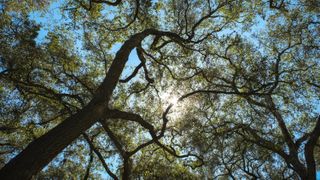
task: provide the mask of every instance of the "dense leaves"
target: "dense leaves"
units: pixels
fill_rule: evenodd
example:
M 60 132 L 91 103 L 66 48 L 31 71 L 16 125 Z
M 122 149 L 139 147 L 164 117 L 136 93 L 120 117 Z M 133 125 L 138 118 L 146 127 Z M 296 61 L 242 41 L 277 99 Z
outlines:
M 132 179 L 214 179 L 219 178 L 244 179 L 314 179 L 319 168 L 320 105 L 320 38 L 319 3 L 315 1 L 268 1 L 206 0 L 200 1 L 178 0 L 153 1 L 147 0 L 113 1 L 99 0 L 60 1 L 62 2 L 26 1 L 19 3 L 0 1 L 1 16 L 0 23 L 0 114 L 0 156 L 1 176 L 8 179 L 19 178 L 97 179 L 113 178 Z M 46 22 L 42 22 L 34 14 L 46 17 Z M 48 14 L 58 10 L 59 14 L 49 18 Z M 37 153 L 40 157 L 31 157 L 32 153 Z M 51 23 L 58 16 L 59 22 Z M 11 173 L 20 170 L 17 174 Z

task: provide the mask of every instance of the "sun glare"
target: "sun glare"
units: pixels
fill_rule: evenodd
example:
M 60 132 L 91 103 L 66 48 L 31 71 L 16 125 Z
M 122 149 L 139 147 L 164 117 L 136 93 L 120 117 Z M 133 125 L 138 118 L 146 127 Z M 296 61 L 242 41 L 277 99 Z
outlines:
M 169 120 L 169 124 L 173 125 L 175 123 L 183 116 L 186 110 L 186 102 L 184 101 L 179 101 L 179 99 L 181 95 L 177 94 L 176 91 L 170 90 L 168 90 L 161 93 L 160 94 L 161 101 L 162 103 L 162 108 L 164 112 L 168 106 L 172 104 L 173 106 L 170 110 L 168 114 Z
M 166 105 L 169 106 L 171 104 L 175 105 L 177 104 L 179 99 L 178 95 L 175 94 L 171 92 L 165 92 L 160 95 L 161 100 L 165 106 Z

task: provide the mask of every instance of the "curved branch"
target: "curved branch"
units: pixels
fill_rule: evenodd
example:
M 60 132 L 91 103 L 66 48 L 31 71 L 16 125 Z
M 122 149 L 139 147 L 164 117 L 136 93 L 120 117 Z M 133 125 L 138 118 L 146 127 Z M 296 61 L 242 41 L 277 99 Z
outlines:
M 265 99 L 267 100 L 268 108 L 274 116 L 277 121 L 283 136 L 285 141 L 289 148 L 290 154 L 292 156 L 296 156 L 294 157 L 298 158 L 298 153 L 297 155 L 298 148 L 295 143 L 294 143 L 292 138 L 286 125 L 284 120 L 282 116 L 277 110 L 271 96 L 269 96 Z
M 248 92 L 243 92 L 227 91 L 211 90 L 198 90 L 191 92 L 184 95 L 179 98 L 179 102 L 180 101 L 186 98 L 187 98 L 196 94 L 202 93 L 213 94 L 218 94 L 235 95 L 247 96 L 252 95 L 269 95 L 269 93 L 264 93 Z
M 161 142 L 158 140 L 164 136 L 164 134 L 168 120 L 166 116 L 172 106 L 171 104 L 165 111 L 163 114 L 164 123 L 163 124 L 160 132 L 157 136 L 153 126 L 142 118 L 140 115 L 128 112 L 126 112 L 118 110 L 108 110 L 110 111 L 109 115 L 106 116 L 106 118 L 114 118 L 132 121 L 139 123 L 140 125 L 149 130 L 149 132 L 152 138 L 151 140 L 147 142 L 140 145 L 132 151 L 128 152 L 123 151 L 119 142 L 116 142 L 117 149 L 121 151 L 121 154 L 123 154 L 126 156 L 130 157 L 143 148 L 153 143 L 155 143 L 164 150 L 174 156 L 180 158 L 185 158 L 191 156 L 195 157 L 200 160 L 203 164 L 204 163 L 202 159 L 202 158 L 197 155 L 190 153 L 182 155 L 177 154 L 175 150 L 172 147 L 171 149 L 161 143 Z M 110 133 L 110 131 L 111 131 L 107 125 L 106 121 L 100 121 L 100 122 L 106 130 L 106 131 Z M 114 135 L 111 134 L 110 138 L 115 139 L 116 139 Z
M 140 4 L 140 0 L 136 0 L 135 3 L 136 1 L 135 13 L 134 11 L 133 19 L 127 24 L 125 26 L 114 29 L 109 29 L 111 28 L 106 27 L 107 30 L 112 31 L 117 31 L 122 30 L 127 28 L 136 21 L 137 18 L 139 13 Z M 120 0 L 116 0 L 118 1 Z
M 120 83 L 124 83 L 128 82 L 137 75 L 138 72 L 141 68 L 143 66 L 141 62 L 128 77 L 124 79 L 120 79 L 119 81 Z
M 149 73 L 146 65 L 146 60 L 143 54 L 143 52 L 145 52 L 141 46 L 138 46 L 136 50 L 137 50 L 137 54 L 142 64 L 144 71 L 146 80 L 150 83 L 153 83 L 154 81 L 153 79 L 149 77 Z
M 92 164 L 93 160 L 93 156 L 92 151 L 93 151 L 90 147 L 90 155 L 88 156 L 90 156 L 86 171 L 85 175 L 83 179 L 86 180 L 89 178 L 90 171 Z
M 120 4 L 122 0 L 117 0 L 114 2 L 103 0 L 90 0 L 91 2 L 98 3 L 104 3 L 108 5 L 115 6 L 119 5 Z
M 123 159 L 123 166 L 124 166 L 123 170 L 122 179 L 129 179 L 131 172 L 131 168 L 130 157 L 128 152 L 124 150 L 120 142 L 112 131 L 109 127 L 106 121 L 100 121 L 104 129 L 111 140 L 114 144 L 116 148 L 120 153 L 120 154 Z
M 82 134 L 82 135 L 85 139 L 89 145 L 90 147 L 95 153 L 99 159 L 106 171 L 113 179 L 118 180 L 117 176 L 110 170 L 103 157 L 96 147 L 94 145 L 87 134 L 85 133 Z

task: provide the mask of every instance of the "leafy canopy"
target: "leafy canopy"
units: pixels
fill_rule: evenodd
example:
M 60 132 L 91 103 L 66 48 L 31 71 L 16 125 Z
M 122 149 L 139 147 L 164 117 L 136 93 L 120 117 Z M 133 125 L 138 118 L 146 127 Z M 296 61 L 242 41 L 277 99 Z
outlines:
M 268 0 L 247 1 L 229 0 L 166 0 L 162 1 L 138 0 L 121 1 L 83 0 L 55 2 L 31 1 L 1 1 L 0 6 L 0 106 L 0 166 L 3 167 L 30 143 L 47 134 L 55 127 L 85 110 L 99 94 L 105 77 L 116 81 L 110 95 L 102 105 L 95 103 L 96 107 L 102 107 L 108 111 L 94 120 L 93 127 L 77 133 L 81 135 L 65 148 L 41 171 L 33 175 L 37 178 L 80 179 L 119 178 L 154 179 L 158 178 L 179 179 L 208 179 L 224 178 L 283 179 L 290 178 L 313 179 L 320 162 L 320 125 L 319 108 L 320 66 L 319 55 L 320 39 L 319 2 L 310 0 Z M 39 18 L 31 18 L 32 13 L 45 17 L 45 22 L 39 23 Z M 77 125 L 69 125 L 63 132 L 73 132 Z M 127 63 L 125 67 L 117 66 L 118 57 Z M 91 111 L 86 115 L 94 117 L 95 112 Z M 42 41 L 37 37 L 46 33 Z M 50 18 L 57 8 L 59 13 Z M 52 22 L 58 16 L 59 22 Z M 111 87 L 111 81 L 105 84 Z M 117 79 L 117 73 L 122 75 Z

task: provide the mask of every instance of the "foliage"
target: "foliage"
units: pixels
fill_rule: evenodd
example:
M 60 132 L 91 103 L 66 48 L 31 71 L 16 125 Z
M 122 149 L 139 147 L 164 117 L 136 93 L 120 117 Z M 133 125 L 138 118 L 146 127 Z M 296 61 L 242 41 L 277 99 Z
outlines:
M 53 160 L 48 156 L 47 161 L 52 161 L 39 172 L 29 172 L 37 179 L 97 179 L 105 177 L 131 179 L 214 179 L 218 178 L 281 179 L 314 179 L 320 162 L 319 148 L 320 124 L 319 108 L 320 100 L 320 56 L 319 2 L 313 1 L 274 1 L 202 0 L 198 1 L 166 0 L 162 1 L 138 0 L 121 1 L 89 0 L 66 0 L 61 2 L 29 1 L 18 3 L 7 1 L 0 2 L 0 106 L 0 166 L 6 168 L 19 161 L 15 156 L 33 147 L 44 149 L 42 141 L 58 128 L 65 127 L 60 132 L 69 133 L 72 142 L 62 148 Z M 39 24 L 36 19 L 29 18 L 31 13 L 38 12 L 44 15 L 52 11 L 53 3 L 60 8 L 61 22 L 56 24 L 45 23 Z M 50 29 L 43 41 L 37 39 L 42 29 Z M 58 132 L 50 141 L 60 147 L 54 139 L 63 139 Z M 78 131 L 80 124 L 86 124 L 86 131 Z M 48 149 L 48 154 L 53 154 L 54 145 Z M 69 120 L 74 118 L 76 123 L 70 125 Z

